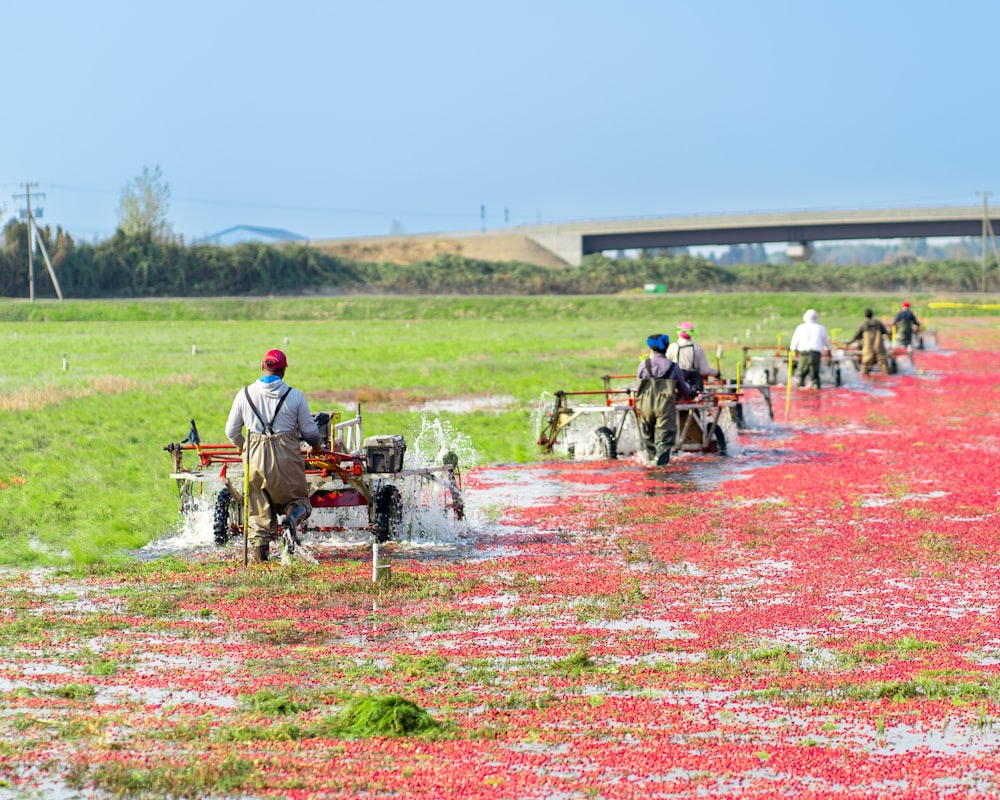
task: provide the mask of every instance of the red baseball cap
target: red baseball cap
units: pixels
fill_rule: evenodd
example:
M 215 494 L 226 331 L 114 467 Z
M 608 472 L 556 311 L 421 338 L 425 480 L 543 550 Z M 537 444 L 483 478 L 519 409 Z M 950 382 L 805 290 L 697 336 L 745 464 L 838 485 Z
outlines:
M 267 352 L 262 363 L 262 368 L 266 369 L 277 370 L 283 369 L 287 367 L 287 359 L 284 353 L 279 350 L 275 349 Z
M 911 307 L 910 306 L 910 304 L 908 301 L 904 301 L 902 304 L 902 307 L 907 308 Z

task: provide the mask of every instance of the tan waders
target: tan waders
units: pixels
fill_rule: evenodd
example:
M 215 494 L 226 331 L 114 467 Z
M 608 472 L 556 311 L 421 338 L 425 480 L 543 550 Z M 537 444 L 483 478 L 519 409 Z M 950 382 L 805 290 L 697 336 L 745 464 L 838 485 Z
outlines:
M 256 560 L 266 561 L 269 542 L 276 535 L 278 513 L 291 515 L 297 524 L 311 513 L 304 462 L 297 433 L 290 432 L 263 434 L 250 432 L 247 438 L 246 451 L 248 475 L 248 540 Z
M 867 375 L 871 372 L 873 365 L 877 362 L 883 374 L 888 375 L 889 369 L 882 332 L 877 329 L 864 330 L 862 338 L 861 367 L 861 375 Z

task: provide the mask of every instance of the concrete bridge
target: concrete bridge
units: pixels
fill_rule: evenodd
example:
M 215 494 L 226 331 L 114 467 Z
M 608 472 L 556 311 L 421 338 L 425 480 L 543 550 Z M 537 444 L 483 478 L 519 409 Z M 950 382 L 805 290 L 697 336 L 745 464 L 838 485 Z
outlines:
M 666 217 L 582 222 L 489 229 L 481 232 L 446 233 L 314 241 L 310 244 L 326 251 L 361 258 L 402 262 L 422 260 L 443 252 L 491 260 L 520 260 L 553 266 L 579 265 L 584 255 L 612 250 L 762 243 L 787 243 L 804 251 L 810 242 L 838 240 L 981 236 L 983 225 L 983 207 L 958 207 L 870 210 L 813 211 Z M 993 229 L 1000 228 L 1000 212 L 990 213 Z

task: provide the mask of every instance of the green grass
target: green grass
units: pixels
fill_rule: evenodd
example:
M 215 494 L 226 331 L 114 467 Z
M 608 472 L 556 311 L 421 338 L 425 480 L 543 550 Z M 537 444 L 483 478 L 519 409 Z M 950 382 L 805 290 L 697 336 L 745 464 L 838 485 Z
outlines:
M 226 757 L 220 764 L 201 759 L 190 764 L 162 763 L 150 764 L 148 760 L 136 763 L 110 761 L 96 764 L 79 761 L 71 768 L 67 782 L 70 787 L 80 790 L 95 788 L 115 797 L 177 798 L 233 795 L 237 793 L 265 789 L 268 785 L 266 764 L 236 757 Z
M 672 332 L 682 318 L 695 322 L 696 336 L 714 359 L 716 344 L 723 344 L 722 371 L 732 377 L 749 329 L 751 345 L 785 343 L 808 305 L 818 308 L 828 328 L 852 332 L 867 304 L 889 316 L 899 299 L 840 295 L 765 294 L 662 296 L 637 294 L 601 297 L 324 298 L 267 300 L 0 302 L 0 343 L 8 354 L 0 418 L 6 434 L 0 476 L 0 564 L 127 563 L 129 552 L 177 528 L 179 501 L 164 446 L 185 437 L 193 417 L 205 442 L 223 442 L 225 420 L 236 391 L 257 377 L 261 355 L 276 345 L 289 353 L 288 381 L 306 392 L 312 409 L 353 414 L 360 400 L 366 434 L 403 433 L 412 449 L 428 415 L 418 410 L 426 400 L 452 398 L 507 398 L 498 409 L 430 414 L 461 443 L 462 464 L 526 462 L 539 458 L 532 416 L 545 392 L 599 387 L 602 374 L 633 374 L 649 333 Z
M 394 737 L 427 734 L 439 729 L 441 724 L 414 702 L 396 695 L 380 696 L 369 695 L 355 698 L 344 708 L 338 718 L 340 735 L 350 738 L 359 738 L 383 736 Z

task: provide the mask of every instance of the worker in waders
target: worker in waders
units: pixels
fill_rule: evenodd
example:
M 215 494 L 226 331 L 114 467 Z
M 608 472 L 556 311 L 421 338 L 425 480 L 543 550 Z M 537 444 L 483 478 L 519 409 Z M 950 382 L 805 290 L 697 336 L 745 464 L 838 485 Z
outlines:
M 884 375 L 889 375 L 890 371 L 886 351 L 885 341 L 890 335 L 888 330 L 881 320 L 873 317 L 872 309 L 865 309 L 864 314 L 865 319 L 852 338 L 845 344 L 849 347 L 860 341 L 862 346 L 861 357 L 861 374 L 866 377 L 871 371 L 876 362 Z
M 669 344 L 666 353 L 667 357 L 676 362 L 683 372 L 686 381 L 692 390 L 696 392 L 704 392 L 704 378 L 709 377 L 717 378 L 721 376 L 720 370 L 713 368 L 709 365 L 707 357 L 701 345 L 693 341 L 694 325 L 689 321 L 683 321 L 677 326 L 678 340 Z
M 806 388 L 805 380 L 810 379 L 812 389 L 821 389 L 820 369 L 821 365 L 821 358 L 824 353 L 830 355 L 831 343 L 827 330 L 818 320 L 818 313 L 813 309 L 808 309 L 803 316 L 803 322 L 795 328 L 788 348 L 798 354 L 799 388 Z
M 901 309 L 897 314 L 892 323 L 896 333 L 896 339 L 897 343 L 905 347 L 909 353 L 912 351 L 912 343 L 915 334 L 920 332 L 921 325 L 911 309 L 909 302 L 905 301 L 901 304 Z
M 241 452 L 246 451 L 248 517 L 246 521 L 248 541 L 254 561 L 268 561 L 270 541 L 275 538 L 279 513 L 286 516 L 285 523 L 293 533 L 311 512 L 301 439 L 312 449 L 321 449 L 322 439 L 303 393 L 283 382 L 288 359 L 281 350 L 271 350 L 263 357 L 261 377 L 236 395 L 226 424 L 226 436 Z
M 669 344 L 669 335 L 656 334 L 646 338 L 650 355 L 641 362 L 637 374 L 639 382 L 636 397 L 640 437 L 650 464 L 658 467 L 667 466 L 677 435 L 676 398 L 689 399 L 693 393 L 689 387 L 679 366 L 665 355 Z

